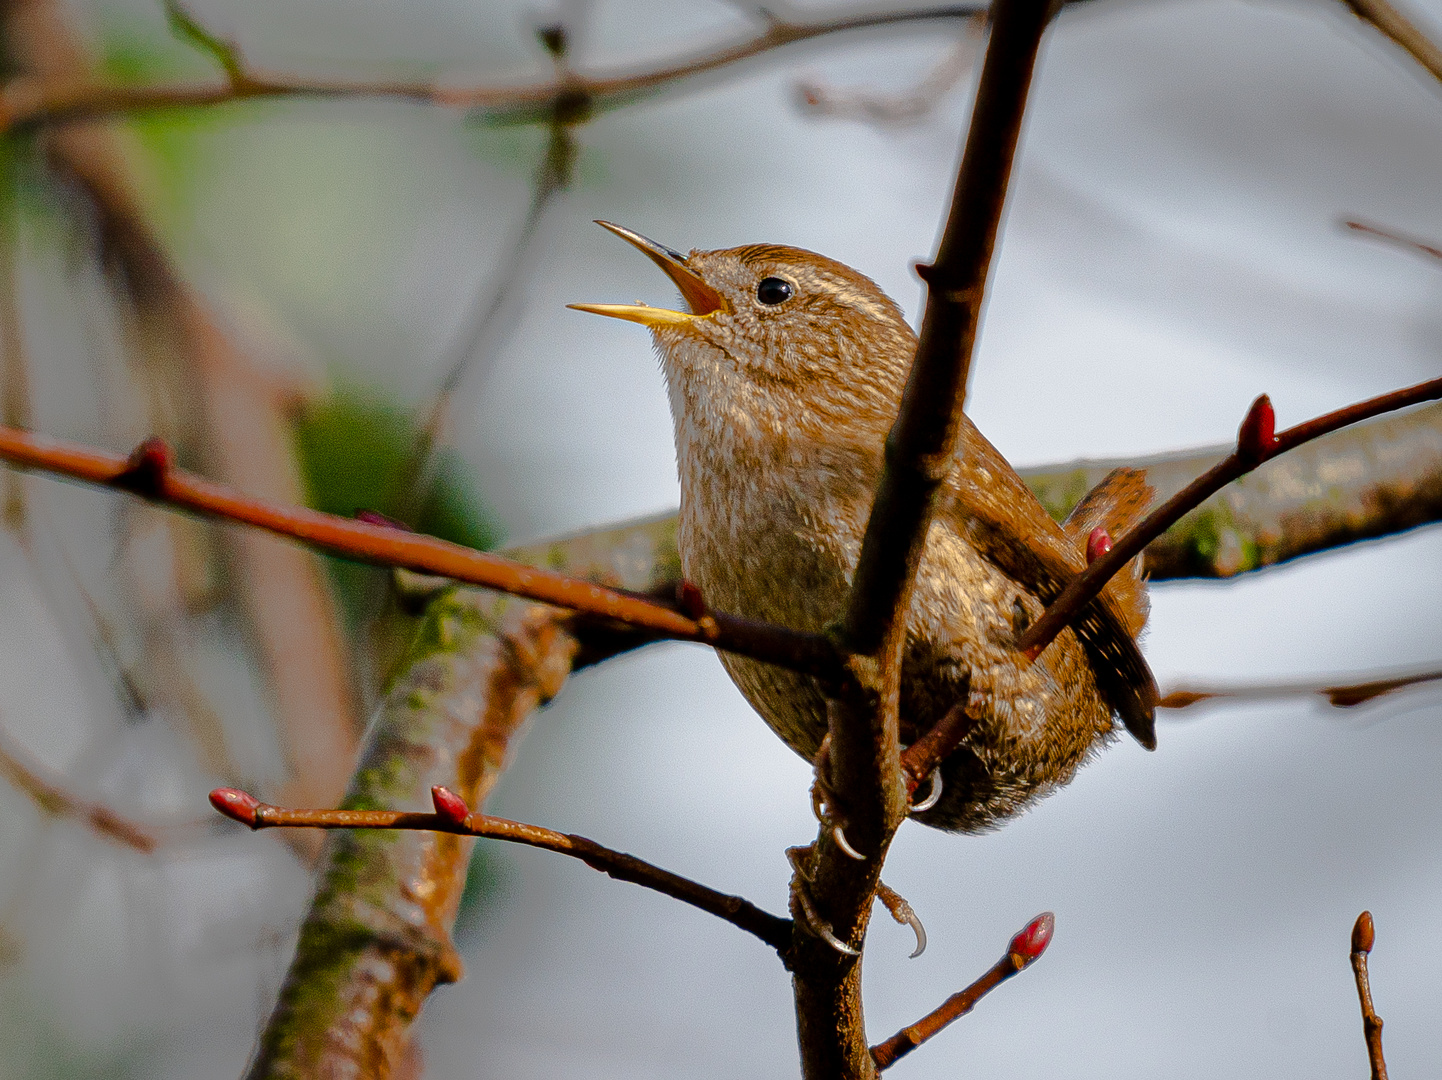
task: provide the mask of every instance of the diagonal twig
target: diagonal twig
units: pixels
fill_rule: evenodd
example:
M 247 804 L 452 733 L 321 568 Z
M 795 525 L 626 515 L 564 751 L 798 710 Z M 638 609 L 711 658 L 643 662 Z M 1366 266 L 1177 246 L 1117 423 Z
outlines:
M 981 998 L 1001 984 L 1033 963 L 1047 948 L 1054 930 L 1054 916 L 1050 911 L 1036 917 L 1011 940 L 1006 954 L 982 976 L 962 990 L 948 998 L 938 1008 L 871 1049 L 870 1053 L 878 1071 L 885 1070 L 941 1031 L 946 1026 L 970 1012 Z
M 1342 408 L 1276 434 L 1274 414 L 1267 395 L 1260 396 L 1253 404 L 1241 426 L 1235 451 L 1153 511 L 1134 529 L 1116 541 L 1112 549 L 1094 561 L 1069 584 L 1019 640 L 1018 648 L 1035 658 L 1127 562 L 1184 515 L 1227 484 L 1261 464 L 1311 440 L 1365 419 L 1442 397 L 1442 377 Z
M 1158 707 L 1179 710 L 1207 701 L 1255 701 L 1303 696 L 1323 696 L 1331 706 L 1342 708 L 1354 707 L 1399 690 L 1442 680 L 1442 669 L 1402 674 L 1349 684 L 1285 683 L 1241 685 L 1229 687 L 1196 688 L 1183 686 L 1172 689 L 1158 701 Z
M 77 820 L 99 835 L 145 854 L 152 854 L 161 844 L 155 831 L 132 821 L 103 805 L 83 799 L 66 790 L 57 779 L 44 776 L 39 768 L 22 760 L 7 744 L 8 740 L 0 737 L 0 774 L 31 799 L 38 808 L 48 815 Z
M 792 21 L 770 18 L 762 31 L 642 70 L 595 75 L 575 74 L 563 79 L 513 85 L 460 87 L 431 82 L 353 82 L 294 79 L 243 70 L 223 84 L 183 83 L 132 87 L 25 78 L 13 80 L 0 89 L 0 130 L 92 119 L 115 114 L 214 105 L 265 98 L 323 98 L 390 97 L 477 112 L 496 122 L 542 122 L 562 109 L 576 120 L 630 103 L 688 80 L 806 41 L 855 31 L 924 26 L 929 23 L 968 19 L 987 8 L 985 2 L 974 1 L 888 11 L 855 11 L 825 19 Z
M 845 816 L 846 848 L 836 840 L 837 829 L 823 827 L 810 855 L 811 867 L 793 884 L 793 912 L 816 906 L 846 952 L 822 942 L 826 935 L 798 933 L 792 966 L 803 1075 L 809 1079 L 871 1076 L 875 1068 L 865 1035 L 856 944 L 864 932 L 887 849 L 907 810 L 907 790 L 901 774 L 898 706 L 906 608 L 932 513 L 933 496 L 950 470 L 961 429 L 967 373 L 1034 65 L 1055 5 L 1051 0 L 996 0 L 977 95 L 947 222 L 934 264 L 921 271 L 929 289 L 919 342 L 897 418 L 886 441 L 884 470 L 867 525 L 840 632 L 842 645 L 854 655 L 849 675 L 828 705 L 829 748 L 825 784 Z
M 16 465 L 129 492 L 164 505 L 260 528 L 348 558 L 433 574 L 621 622 L 667 639 L 693 641 L 814 674 L 832 674 L 836 664 L 835 651 L 826 638 L 714 612 L 695 620 L 649 599 L 528 566 L 432 537 L 299 507 L 250 498 L 229 488 L 171 466 L 169 450 L 157 440 L 147 441 L 128 457 L 0 426 L 0 458 Z
M 959 434 L 971 359 L 1032 73 L 1043 30 L 1053 11 L 1054 4 L 997 5 L 977 97 L 947 222 L 934 263 L 917 268 L 928 289 L 918 345 L 899 413 L 886 442 L 886 465 L 863 541 L 845 620 L 845 639 L 856 652 L 874 654 L 904 608 L 904 598 L 920 558 L 935 492 L 948 475 Z
M 585 837 L 470 811 L 461 797 L 443 786 L 434 786 L 431 793 L 436 810 L 432 813 L 377 810 L 293 809 L 264 804 L 247 793 L 229 788 L 218 788 L 209 795 L 212 805 L 220 812 L 256 830 L 268 828 L 379 829 L 426 831 L 494 839 L 543 849 L 572 857 L 618 880 L 634 883 L 681 901 L 735 925 L 783 953 L 790 947 L 791 920 L 774 916 L 742 898 L 720 892 L 625 853 L 609 849 Z

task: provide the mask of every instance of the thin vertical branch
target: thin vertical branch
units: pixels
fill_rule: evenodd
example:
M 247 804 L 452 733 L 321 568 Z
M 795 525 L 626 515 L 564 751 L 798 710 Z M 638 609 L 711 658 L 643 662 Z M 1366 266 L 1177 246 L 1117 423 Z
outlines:
M 797 928 L 793 957 L 794 989 L 803 1074 L 809 1080 L 874 1076 L 876 1067 L 866 1040 L 860 991 L 860 957 L 839 952 L 815 934 L 807 905 L 816 906 L 836 939 L 855 948 L 863 938 L 887 849 L 906 812 L 906 787 L 901 776 L 898 708 L 905 613 L 932 513 L 934 494 L 951 469 L 960 432 L 967 376 L 1031 78 L 1044 31 L 1056 7 L 1052 0 L 997 0 L 973 113 L 947 223 L 935 262 L 921 273 L 929 288 L 920 340 L 898 416 L 886 443 L 884 472 L 869 519 L 841 633 L 842 643 L 855 656 L 829 707 L 829 745 L 822 780 L 843 810 L 849 844 L 865 856 L 859 861 L 836 842 L 834 830 L 824 827 L 811 851 L 798 857 L 792 909 Z
M 1356 921 L 1352 932 L 1350 958 L 1354 973 L 1362 1012 L 1364 1036 L 1367 1048 L 1372 1080 L 1387 1080 L 1387 1072 L 1382 1045 L 1382 1034 L 1383 1022 L 1373 1007 L 1368 969 L 1368 956 L 1373 947 L 1375 935 L 1373 919 L 1370 911 L 1363 911 Z

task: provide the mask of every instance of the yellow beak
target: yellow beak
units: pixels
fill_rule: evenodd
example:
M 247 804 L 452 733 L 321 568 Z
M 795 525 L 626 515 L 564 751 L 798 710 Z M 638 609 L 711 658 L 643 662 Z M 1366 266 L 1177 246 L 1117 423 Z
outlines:
M 650 327 L 683 326 L 721 311 L 732 310 L 725 298 L 707 283 L 687 265 L 688 258 L 633 231 L 606 221 L 597 221 L 599 225 L 616 234 L 640 250 L 661 268 L 678 288 L 690 309 L 689 313 L 644 305 L 570 304 L 569 308 L 632 321 Z

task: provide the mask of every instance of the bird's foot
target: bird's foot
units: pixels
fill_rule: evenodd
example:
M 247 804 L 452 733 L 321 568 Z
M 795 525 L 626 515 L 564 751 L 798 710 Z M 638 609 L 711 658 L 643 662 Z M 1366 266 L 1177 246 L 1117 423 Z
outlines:
M 911 926 L 916 938 L 916 946 L 909 958 L 919 957 L 925 950 L 927 945 L 927 935 L 923 924 L 905 898 L 882 882 L 878 882 L 877 896 L 898 924 Z
M 841 955 L 855 957 L 860 955 L 859 951 L 838 938 L 829 924 L 818 913 L 807 891 L 807 885 L 812 879 L 812 864 L 815 858 L 814 844 L 803 847 L 787 848 L 787 856 L 793 867 L 794 875 L 791 884 L 791 892 L 795 903 L 794 907 L 800 911 L 800 920 L 814 936 L 820 939 Z

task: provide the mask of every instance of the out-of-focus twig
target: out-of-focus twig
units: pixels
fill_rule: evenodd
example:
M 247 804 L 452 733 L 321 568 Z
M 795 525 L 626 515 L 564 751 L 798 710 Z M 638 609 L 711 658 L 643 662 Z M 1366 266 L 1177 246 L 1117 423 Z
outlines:
M 1241 702 L 1316 696 L 1324 698 L 1334 707 L 1347 708 L 1364 704 L 1399 690 L 1442 680 L 1442 669 L 1402 674 L 1347 684 L 1293 683 L 1267 683 L 1226 687 L 1197 688 L 1182 686 L 1171 689 L 1158 702 L 1158 707 L 1179 710 L 1208 701 Z
M 160 842 L 155 832 L 122 816 L 102 804 L 82 799 L 68 791 L 59 779 L 45 776 L 38 766 L 21 760 L 7 738 L 0 736 L 0 772 L 19 790 L 25 794 L 47 815 L 78 821 L 100 836 L 145 854 L 154 853 Z
M 1407 236 L 1393 230 L 1355 220 L 1350 219 L 1343 222 L 1345 227 L 1356 232 L 1370 235 L 1435 260 L 1442 260 L 1442 248 L 1415 238 Z
M 1365 1039 L 1371 1072 L 1371 1080 L 1387 1080 L 1387 1072 L 1382 1045 L 1382 1035 L 1383 1021 L 1373 1007 L 1368 968 L 1368 957 L 1373 947 L 1375 934 L 1373 919 L 1370 911 L 1363 911 L 1355 922 L 1351 937 L 1351 949 L 1350 956 L 1361 1006 Z
M 515 85 L 463 87 L 432 83 L 315 81 L 291 79 L 248 70 L 222 84 L 181 84 L 129 87 L 99 84 L 82 78 L 16 78 L 0 89 L 0 132 L 18 127 L 68 122 L 130 112 L 213 105 L 265 98 L 393 97 L 478 112 L 497 122 L 532 122 L 549 118 L 561 110 L 576 118 L 615 108 L 697 77 L 762 56 L 789 45 L 850 31 L 911 27 L 970 18 L 985 8 L 985 3 L 973 2 L 885 11 L 856 12 L 826 19 L 787 21 L 770 17 L 762 31 L 639 71 L 600 75 L 576 74 L 566 79 Z
M 803 112 L 812 116 L 856 120 L 883 128 L 903 127 L 917 123 L 933 112 L 941 100 L 957 86 L 973 69 L 986 15 L 980 13 L 966 22 L 963 35 L 939 63 L 909 91 L 890 94 L 872 89 L 841 89 L 827 85 L 816 79 L 797 80 L 794 90 L 797 101 Z
M 1367 23 L 1403 49 L 1435 79 L 1442 80 L 1442 50 L 1405 14 L 1386 0 L 1341 0 L 1358 18 Z

